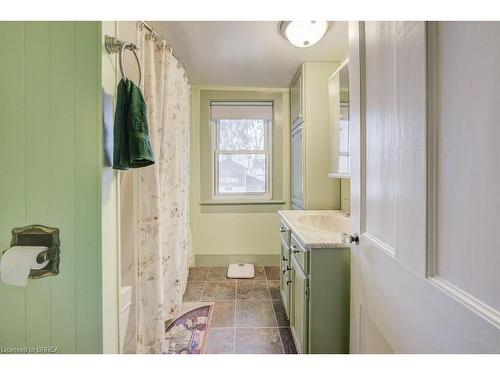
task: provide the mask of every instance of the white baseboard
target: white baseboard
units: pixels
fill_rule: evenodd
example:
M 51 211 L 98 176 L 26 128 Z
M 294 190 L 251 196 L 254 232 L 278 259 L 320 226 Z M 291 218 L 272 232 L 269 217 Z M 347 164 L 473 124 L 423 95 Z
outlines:
M 195 262 L 195 266 L 226 266 L 232 263 L 252 263 L 258 266 L 275 265 L 279 265 L 279 254 L 196 254 L 194 256 Z

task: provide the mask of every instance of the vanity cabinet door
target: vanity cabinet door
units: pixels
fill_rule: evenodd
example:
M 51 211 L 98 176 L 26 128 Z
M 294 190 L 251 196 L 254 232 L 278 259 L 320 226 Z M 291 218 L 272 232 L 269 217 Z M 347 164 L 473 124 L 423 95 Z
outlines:
M 292 312 L 291 329 L 295 342 L 298 353 L 303 354 L 308 353 L 308 278 L 301 268 L 294 256 L 295 255 L 290 255 L 292 271 L 291 272 L 292 282 L 291 292 Z
M 290 301 L 290 253 L 289 246 L 282 241 L 281 245 L 280 278 L 280 289 L 282 300 L 286 313 L 289 318 L 290 315 L 290 307 L 289 309 Z
M 304 166 L 303 161 L 304 142 L 303 137 L 303 123 L 292 131 L 291 136 L 291 193 L 292 203 L 303 209 L 304 207 L 303 196 L 304 192 L 303 175 Z

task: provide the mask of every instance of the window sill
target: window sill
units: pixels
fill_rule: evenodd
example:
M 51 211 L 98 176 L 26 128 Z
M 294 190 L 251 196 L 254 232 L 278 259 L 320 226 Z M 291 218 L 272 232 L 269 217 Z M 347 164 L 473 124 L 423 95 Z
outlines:
M 200 202 L 200 206 L 211 206 L 232 205 L 283 205 L 287 202 L 283 200 L 213 200 L 211 201 L 204 201 Z
M 328 178 L 334 179 L 332 178 L 345 179 L 350 179 L 350 174 L 344 173 L 329 173 L 328 176 Z

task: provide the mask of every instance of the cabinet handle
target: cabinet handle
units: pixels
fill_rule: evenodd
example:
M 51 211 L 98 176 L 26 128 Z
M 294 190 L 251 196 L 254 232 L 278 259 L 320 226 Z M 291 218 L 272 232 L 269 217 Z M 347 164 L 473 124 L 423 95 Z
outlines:
M 285 233 L 286 231 L 286 229 L 282 226 L 280 226 L 280 231 L 281 233 Z
M 292 282 L 292 280 L 287 280 L 287 285 L 291 284 Z
M 293 269 L 291 268 L 287 265 L 287 266 L 282 268 L 282 273 L 284 274 L 289 271 Z
M 292 245 L 290 248 L 293 253 L 299 253 L 300 251 L 301 250 L 297 250 L 295 245 Z
M 286 262 L 289 260 L 284 256 L 283 255 L 282 259 L 285 263 Z
M 352 235 L 351 235 L 347 233 L 343 233 L 343 242 L 346 244 L 352 244 L 359 245 L 359 236 L 356 232 Z

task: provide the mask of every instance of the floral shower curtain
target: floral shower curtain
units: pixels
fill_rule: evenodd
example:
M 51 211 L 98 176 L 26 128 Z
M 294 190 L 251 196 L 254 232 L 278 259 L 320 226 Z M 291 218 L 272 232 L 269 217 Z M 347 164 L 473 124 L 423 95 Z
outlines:
M 139 23 L 137 29 L 137 37 L 143 74 L 143 90 L 148 109 L 149 132 L 155 159 L 155 165 L 134 171 L 134 216 L 138 225 L 134 248 L 136 252 L 137 271 L 135 301 L 136 305 L 136 315 L 137 353 L 164 353 L 165 322 L 178 313 L 186 285 L 188 271 L 191 260 L 191 240 L 189 212 L 190 88 L 186 72 L 173 55 L 171 49 L 164 41 L 148 31 Z

